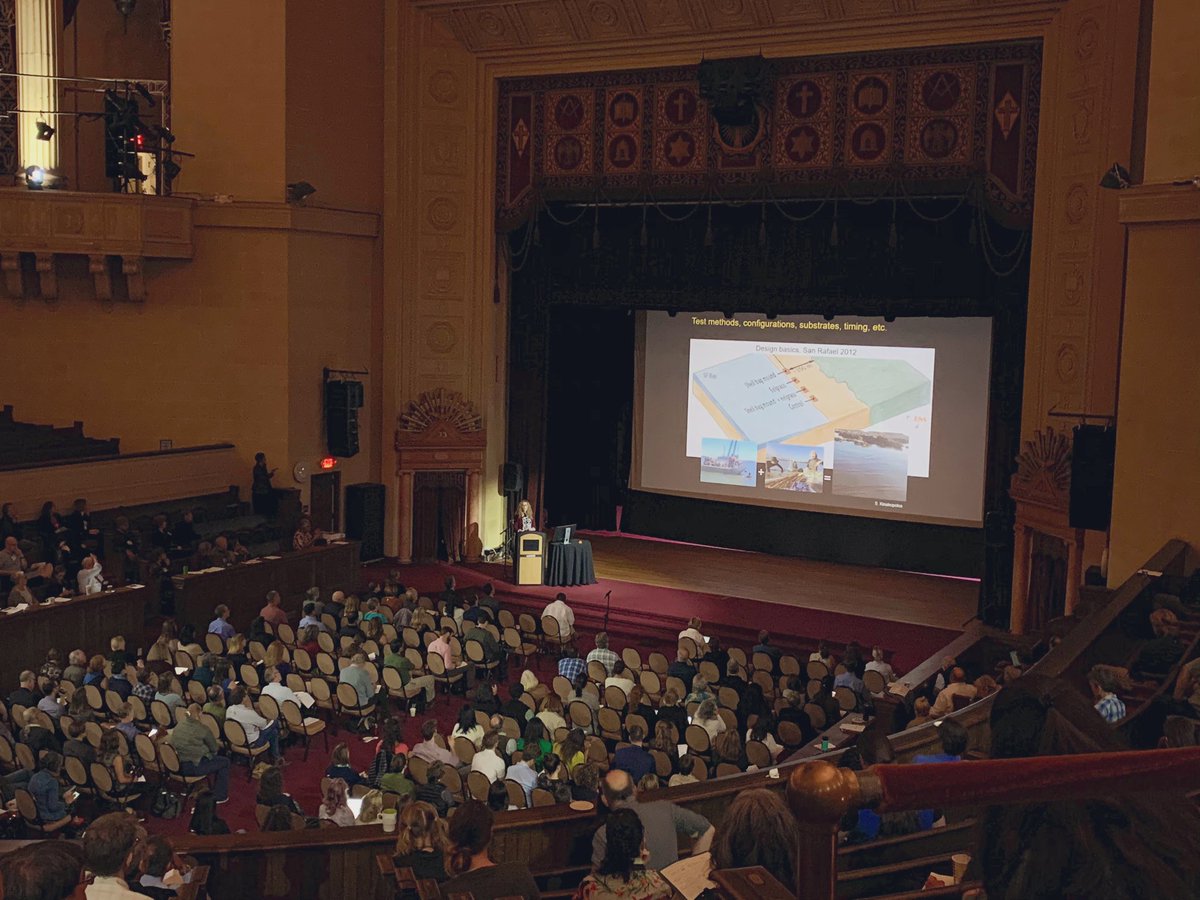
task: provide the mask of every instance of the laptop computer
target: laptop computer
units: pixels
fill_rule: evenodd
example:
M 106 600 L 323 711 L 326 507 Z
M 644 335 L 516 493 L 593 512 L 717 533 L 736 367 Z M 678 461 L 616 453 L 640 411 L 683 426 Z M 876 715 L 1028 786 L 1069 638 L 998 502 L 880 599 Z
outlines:
M 569 543 L 572 535 L 577 529 L 577 525 L 571 524 L 569 525 L 563 525 L 555 526 L 551 541 L 553 543 Z

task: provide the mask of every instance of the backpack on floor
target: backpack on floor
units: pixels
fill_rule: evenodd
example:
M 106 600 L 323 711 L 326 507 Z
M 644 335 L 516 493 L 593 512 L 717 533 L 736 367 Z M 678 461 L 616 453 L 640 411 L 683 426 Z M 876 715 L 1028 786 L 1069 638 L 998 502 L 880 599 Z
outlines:
M 160 789 L 155 795 L 151 808 L 151 813 L 158 818 L 167 819 L 177 818 L 182 813 L 182 802 L 177 795 L 165 789 Z

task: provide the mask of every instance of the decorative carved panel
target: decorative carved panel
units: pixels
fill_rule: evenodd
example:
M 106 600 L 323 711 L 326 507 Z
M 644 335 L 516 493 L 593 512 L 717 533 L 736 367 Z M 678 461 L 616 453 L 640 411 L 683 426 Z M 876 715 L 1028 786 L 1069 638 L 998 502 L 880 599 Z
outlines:
M 4 261 L 8 293 L 19 297 L 25 293 L 21 277 L 20 254 L 35 255 L 36 295 L 48 299 L 57 295 L 55 258 L 72 255 L 87 256 L 98 299 L 108 300 L 113 297 L 109 258 L 117 259 L 126 278 L 129 300 L 144 300 L 143 260 L 147 258 L 191 259 L 192 255 L 193 204 L 191 200 L 136 195 L 14 191 L 0 191 L 0 256 Z
M 1023 450 L 1017 459 L 1017 471 L 1011 479 L 1010 495 L 1014 500 L 1036 504 L 1058 510 L 1068 510 L 1071 476 L 1071 440 L 1066 435 L 1048 426 L 1038 432 L 1033 439 L 1024 442 Z

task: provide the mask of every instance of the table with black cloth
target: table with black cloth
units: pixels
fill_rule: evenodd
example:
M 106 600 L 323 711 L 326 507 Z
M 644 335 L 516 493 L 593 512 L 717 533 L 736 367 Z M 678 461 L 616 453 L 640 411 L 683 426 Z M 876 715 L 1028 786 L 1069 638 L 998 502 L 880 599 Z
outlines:
M 546 585 L 567 586 L 593 584 L 597 582 L 594 570 L 593 553 L 590 541 L 584 540 L 573 540 L 568 543 L 557 542 L 548 544 L 547 552 Z
M 128 651 L 132 652 L 144 645 L 144 608 L 156 592 L 151 588 L 139 585 L 128 586 L 63 601 L 40 604 L 21 611 L 0 615 L 0 640 L 4 649 L 0 656 L 0 685 L 4 686 L 0 695 L 5 696 L 17 686 L 20 671 L 28 669 L 36 672 L 45 661 L 47 649 L 59 649 L 63 665 L 70 651 L 81 648 L 90 656 L 96 653 L 108 654 L 111 639 L 118 635 L 126 637 Z
M 349 593 L 359 589 L 359 542 L 348 541 L 279 554 L 275 559 L 263 557 L 213 572 L 196 572 L 174 577 L 176 616 L 181 623 L 191 623 L 202 635 L 213 618 L 216 606 L 223 603 L 231 609 L 230 621 L 236 629 L 244 631 L 265 605 L 267 593 L 272 590 L 280 592 L 283 607 L 293 625 L 298 621 L 303 598 L 309 587 L 320 587 L 322 600 L 327 600 L 335 589 Z

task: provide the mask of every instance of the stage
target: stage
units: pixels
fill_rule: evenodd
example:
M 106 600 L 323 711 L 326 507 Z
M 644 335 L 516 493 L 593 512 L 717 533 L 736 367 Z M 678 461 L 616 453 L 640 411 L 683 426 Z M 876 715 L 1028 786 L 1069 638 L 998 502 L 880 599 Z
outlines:
M 453 573 L 462 587 L 474 587 L 490 580 L 506 603 L 537 612 L 561 590 L 566 593 L 580 629 L 590 632 L 602 627 L 611 591 L 608 630 L 626 640 L 669 647 L 689 616 L 697 615 L 706 623 L 705 631 L 742 646 L 753 646 L 758 629 L 771 629 L 777 644 L 798 651 L 826 638 L 838 646 L 854 639 L 867 646 L 878 642 L 897 658 L 899 669 L 913 667 L 953 639 L 975 615 L 979 585 L 975 581 L 820 562 L 629 536 L 581 532 L 593 545 L 598 584 L 566 588 L 517 586 L 511 583 L 511 567 L 492 564 L 462 565 L 415 565 L 401 568 L 402 580 L 426 594 L 442 590 L 441 578 Z M 370 577 L 377 578 L 387 569 L 373 566 Z

